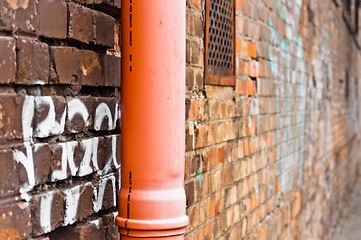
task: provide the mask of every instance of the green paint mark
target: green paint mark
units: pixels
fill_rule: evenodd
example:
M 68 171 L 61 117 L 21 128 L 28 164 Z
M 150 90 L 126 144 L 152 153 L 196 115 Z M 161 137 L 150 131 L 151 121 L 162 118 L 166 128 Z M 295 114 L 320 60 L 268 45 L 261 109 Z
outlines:
M 201 167 L 200 167 L 197 172 L 196 177 L 196 178 L 198 181 L 200 187 L 202 187 L 202 178 L 201 171 L 202 173 Z

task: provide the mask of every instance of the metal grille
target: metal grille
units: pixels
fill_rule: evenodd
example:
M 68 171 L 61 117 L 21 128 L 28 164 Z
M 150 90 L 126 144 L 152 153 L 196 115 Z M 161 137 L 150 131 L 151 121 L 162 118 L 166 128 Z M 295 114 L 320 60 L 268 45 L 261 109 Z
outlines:
M 234 54 L 233 49 L 234 43 L 234 5 L 233 0 L 208 0 L 207 23 L 208 31 L 207 44 L 207 59 L 206 59 L 208 67 L 210 73 L 213 74 L 229 75 L 233 73 L 233 58 Z

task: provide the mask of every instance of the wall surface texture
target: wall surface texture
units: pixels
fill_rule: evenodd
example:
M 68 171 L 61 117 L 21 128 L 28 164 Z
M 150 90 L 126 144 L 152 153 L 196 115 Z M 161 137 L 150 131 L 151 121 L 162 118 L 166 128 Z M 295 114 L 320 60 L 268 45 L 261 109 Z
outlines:
M 119 125 L 120 113 L 119 109 L 120 65 L 119 32 L 120 0 L 0 0 L 0 239 L 117 239 L 117 229 L 113 223 L 116 212 L 116 196 L 119 188 L 120 144 Z
M 187 213 L 190 219 L 185 239 L 330 239 L 334 234 L 347 199 L 357 177 L 360 158 L 360 111 L 359 56 L 358 37 L 350 33 L 353 25 L 347 25 L 349 14 L 345 14 L 344 2 L 335 0 L 235 0 L 234 43 L 234 78 L 225 82 L 207 81 L 205 58 L 206 0 L 185 0 L 187 4 L 186 103 L 185 129 L 186 133 L 185 186 L 187 198 Z M 114 222 L 116 200 L 119 187 L 120 147 L 119 123 L 120 117 L 120 35 L 119 31 L 120 0 L 0 0 L 0 239 L 117 239 L 117 231 Z
M 358 78 L 360 72 L 358 38 L 350 32 L 353 24 L 346 24 L 350 14 L 345 14 L 344 1 L 323 0 L 319 1 L 303 0 L 235 0 L 235 82 L 206 84 L 205 37 L 206 0 L 187 0 L 187 43 L 186 150 L 186 175 L 187 213 L 190 218 L 190 224 L 187 229 L 186 239 L 319 239 L 330 239 L 334 234 L 347 199 L 357 176 L 358 163 L 360 159 L 360 95 Z

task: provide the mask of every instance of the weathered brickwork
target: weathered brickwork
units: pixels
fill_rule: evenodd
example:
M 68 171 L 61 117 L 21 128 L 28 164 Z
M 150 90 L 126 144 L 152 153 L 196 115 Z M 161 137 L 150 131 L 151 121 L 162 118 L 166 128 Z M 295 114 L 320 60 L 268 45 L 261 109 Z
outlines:
M 120 30 L 120 1 L 30 0 L 24 1 L 0 0 L 0 176 L 0 239 L 117 239 L 117 230 L 114 223 L 119 185 L 120 151 Z
M 186 106 L 186 160 L 185 186 L 187 198 L 187 211 L 190 221 L 185 239 L 330 239 L 335 231 L 344 206 L 358 173 L 360 140 L 359 69 L 359 38 L 351 33 L 353 23 L 347 25 L 343 1 L 277 0 L 235 0 L 235 85 L 216 84 L 205 81 L 205 52 L 206 0 L 187 0 L 187 64 L 186 75 L 187 83 Z
M 187 213 L 190 219 L 185 239 L 330 239 L 336 230 L 346 201 L 360 169 L 360 121 L 359 46 L 361 34 L 354 35 L 354 25 L 346 22 L 353 18 L 340 0 L 313 1 L 309 0 L 235 0 L 234 38 L 234 77 L 223 80 L 207 81 L 205 57 L 206 0 L 185 0 L 187 5 L 186 54 L 186 129 L 185 187 L 187 198 Z M 121 0 L 5 0 L 0 2 L 0 239 L 117 239 L 117 229 L 115 224 L 117 192 L 119 188 L 120 150 L 120 12 Z

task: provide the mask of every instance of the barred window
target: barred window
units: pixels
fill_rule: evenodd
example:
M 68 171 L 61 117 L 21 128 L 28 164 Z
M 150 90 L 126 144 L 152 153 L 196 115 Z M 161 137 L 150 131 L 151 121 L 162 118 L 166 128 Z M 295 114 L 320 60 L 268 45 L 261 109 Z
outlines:
M 234 0 L 207 0 L 206 5 L 206 47 L 205 45 L 206 52 L 205 56 L 206 78 L 206 84 L 225 85 L 234 85 L 234 32 Z

